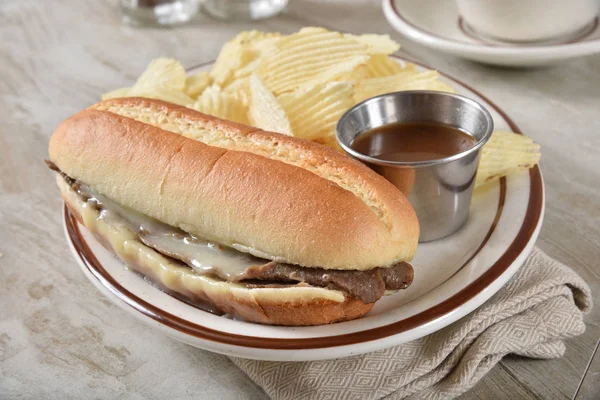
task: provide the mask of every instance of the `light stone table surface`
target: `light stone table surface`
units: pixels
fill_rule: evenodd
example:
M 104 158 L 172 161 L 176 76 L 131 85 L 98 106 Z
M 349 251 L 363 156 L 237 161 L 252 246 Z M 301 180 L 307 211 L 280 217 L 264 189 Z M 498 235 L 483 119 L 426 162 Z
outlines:
M 388 33 L 402 42 L 406 51 L 426 63 L 459 78 L 478 89 L 503 108 L 527 134 L 543 145 L 542 168 L 546 184 L 546 215 L 538 246 L 556 259 L 572 267 L 589 283 L 596 298 L 600 292 L 600 55 L 574 60 L 547 69 L 525 70 L 496 69 L 445 56 L 407 43 L 386 24 L 378 1 L 293 1 L 286 14 L 260 23 L 224 23 L 200 16 L 190 25 L 172 30 L 134 29 L 122 26 L 113 1 L 46 0 L 0 0 L 0 398 L 51 399 L 111 398 L 136 399 L 266 399 L 266 394 L 224 357 L 183 345 L 146 328 L 107 300 L 87 281 L 69 252 L 62 233 L 61 203 L 52 175 L 43 164 L 49 136 L 60 121 L 96 101 L 107 90 L 131 84 L 151 59 L 161 56 L 178 57 L 187 67 L 214 59 L 223 43 L 240 30 L 255 29 L 292 32 L 305 25 L 319 25 L 359 33 Z M 600 306 L 587 316 L 587 333 L 568 342 L 564 358 L 544 361 L 507 357 L 462 399 L 573 399 L 584 373 L 590 367 L 578 398 L 600 398 L 600 361 L 590 361 L 600 333 Z

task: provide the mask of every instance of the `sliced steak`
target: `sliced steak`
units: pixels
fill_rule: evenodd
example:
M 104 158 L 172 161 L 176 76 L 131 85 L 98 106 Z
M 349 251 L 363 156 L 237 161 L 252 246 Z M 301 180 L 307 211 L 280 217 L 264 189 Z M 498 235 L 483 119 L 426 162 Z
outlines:
M 366 303 L 371 303 L 376 301 L 383 296 L 386 288 L 383 280 L 376 269 L 365 271 L 328 270 L 320 268 L 311 268 L 301 267 L 296 265 L 273 262 L 268 263 L 260 266 L 249 267 L 246 271 L 244 279 L 275 281 L 286 281 L 305 282 L 313 286 L 325 287 L 344 291 Z
M 383 268 L 379 268 L 379 272 L 385 284 L 386 290 L 397 290 L 406 289 L 413 282 L 414 272 L 412 266 L 406 262 L 400 262 L 389 267 Z

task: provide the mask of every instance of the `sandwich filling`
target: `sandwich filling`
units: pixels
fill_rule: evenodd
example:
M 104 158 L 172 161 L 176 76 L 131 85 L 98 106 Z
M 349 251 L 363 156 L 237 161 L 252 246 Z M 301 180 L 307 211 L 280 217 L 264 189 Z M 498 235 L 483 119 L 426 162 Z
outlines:
M 323 287 L 341 291 L 366 303 L 373 303 L 383 296 L 386 290 L 400 290 L 409 286 L 413 278 L 413 269 L 409 263 L 401 262 L 388 267 L 375 268 L 367 271 L 345 270 L 328 270 L 316 267 L 306 267 L 267 260 L 215 243 L 209 242 L 121 205 L 95 192 L 88 186 L 67 176 L 53 163 L 47 162 L 50 168 L 59 173 L 87 205 L 98 210 L 101 218 L 111 225 L 127 227 L 144 244 L 162 254 L 190 267 L 195 273 L 219 278 L 225 281 L 239 283 L 252 288 L 269 287 L 286 287 L 300 285 Z

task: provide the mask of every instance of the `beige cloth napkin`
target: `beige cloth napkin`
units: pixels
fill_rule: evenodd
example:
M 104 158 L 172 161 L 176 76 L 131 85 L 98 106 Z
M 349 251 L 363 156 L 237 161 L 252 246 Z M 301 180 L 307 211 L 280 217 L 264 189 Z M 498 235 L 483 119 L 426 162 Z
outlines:
M 535 249 L 522 267 L 505 287 L 474 312 L 451 325 L 433 334 L 406 344 L 376 352 L 343 359 L 308 362 L 270 362 L 230 358 L 273 399 L 379 399 L 383 398 L 440 399 L 455 397 L 472 387 L 505 355 L 512 354 L 536 358 L 556 358 L 562 356 L 565 350 L 564 339 L 583 333 L 585 327 L 582 315 L 592 307 L 591 290 L 575 272 Z

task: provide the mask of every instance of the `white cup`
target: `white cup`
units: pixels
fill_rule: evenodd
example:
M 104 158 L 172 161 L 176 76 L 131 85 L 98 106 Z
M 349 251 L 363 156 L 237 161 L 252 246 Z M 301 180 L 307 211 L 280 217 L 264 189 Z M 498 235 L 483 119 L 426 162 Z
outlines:
M 483 34 L 502 41 L 517 42 L 527 42 L 544 41 L 577 34 L 597 16 L 600 4 L 599 0 L 456 0 L 460 15 L 469 27 L 478 33 Z

